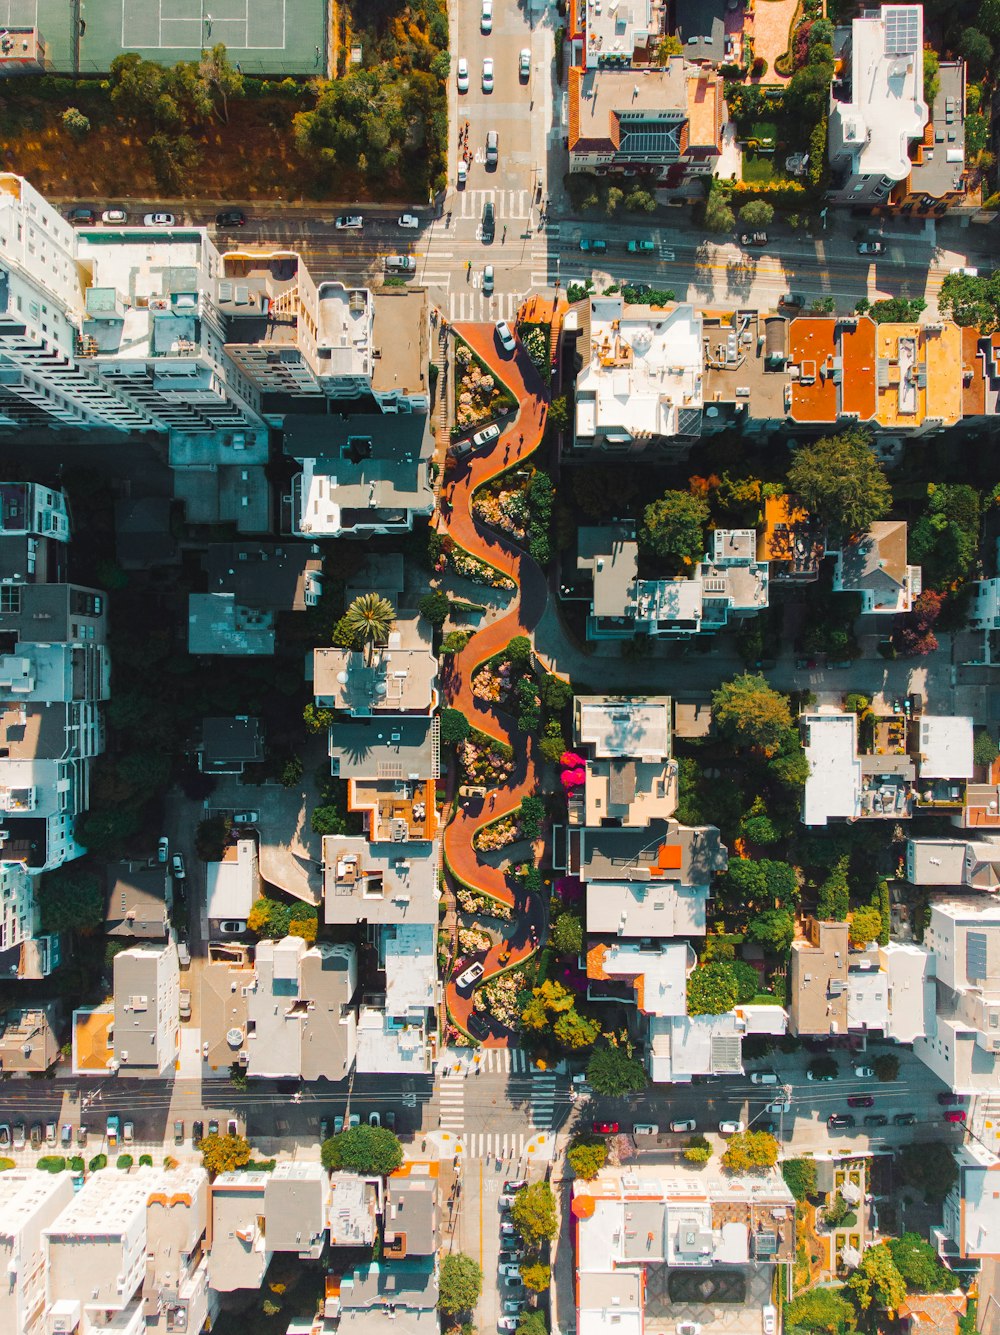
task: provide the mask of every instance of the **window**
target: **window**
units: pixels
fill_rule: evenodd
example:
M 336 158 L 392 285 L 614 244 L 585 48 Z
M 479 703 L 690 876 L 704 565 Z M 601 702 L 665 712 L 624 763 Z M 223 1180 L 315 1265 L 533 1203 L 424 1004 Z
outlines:
M 22 585 L 0 585 L 0 613 L 20 613 L 21 605 Z

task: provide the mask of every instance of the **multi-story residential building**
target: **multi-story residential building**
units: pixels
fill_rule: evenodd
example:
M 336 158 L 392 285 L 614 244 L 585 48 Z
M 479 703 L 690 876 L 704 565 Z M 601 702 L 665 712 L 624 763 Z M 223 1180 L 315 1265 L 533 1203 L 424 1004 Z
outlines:
M 862 600 L 862 614 L 892 615 L 910 611 L 913 600 L 922 591 L 922 573 L 920 567 L 907 564 L 907 525 L 905 521 L 875 521 L 866 533 L 851 538 L 830 554 L 835 556 L 833 587 L 835 591 L 859 593 Z
M 928 116 L 924 95 L 923 64 L 923 6 L 916 5 L 887 5 L 854 18 L 849 29 L 839 29 L 834 40 L 841 64 L 839 77 L 834 86 L 829 119 L 828 152 L 832 175 L 830 197 L 834 202 L 854 205 L 884 205 L 894 188 L 908 179 L 911 173 L 910 146 L 922 140 Z
M 438 706 L 437 660 L 433 652 L 432 637 L 425 621 L 414 615 L 398 615 L 386 645 L 367 652 L 328 647 L 315 649 L 313 655 L 314 694 L 317 705 L 349 714 L 355 719 L 373 717 L 384 718 L 389 725 L 394 716 L 430 715 Z
M 951 206 L 962 202 L 966 198 L 967 186 L 965 148 L 966 84 L 965 62 L 961 60 L 939 61 L 937 77 L 938 91 L 930 108 L 922 138 L 910 143 L 911 168 L 908 179 L 896 185 L 891 191 L 890 202 L 894 210 L 905 216 L 941 216 Z
M 12 1335 L 47 1335 L 51 1328 L 46 1322 L 46 1278 L 43 1233 L 74 1199 L 71 1173 L 47 1174 L 31 1169 L 26 1171 L 15 1169 L 0 1175 L 0 1259 L 7 1281 L 0 1291 L 0 1328 Z
M 590 69 L 639 67 L 656 63 L 659 46 L 664 34 L 664 15 L 651 0 L 639 0 L 627 6 L 599 7 L 593 0 L 574 5 L 570 14 L 572 63 Z
M 330 1191 L 327 1226 L 331 1246 L 360 1246 L 371 1245 L 378 1233 L 378 1220 L 383 1211 L 383 1179 L 379 1177 L 367 1178 L 352 1172 L 335 1171 L 329 1175 Z
M 942 1205 L 942 1224 L 931 1226 L 930 1237 L 937 1246 L 939 1256 L 951 1270 L 965 1272 L 978 1270 L 984 1260 L 1000 1261 L 1000 1158 L 993 1149 L 973 1137 L 968 1137 L 953 1150 L 959 1172 Z
M 601 826 L 618 825 L 647 827 L 653 820 L 669 819 L 677 805 L 677 766 L 671 759 L 671 700 L 667 697 L 577 696 L 574 701 L 574 746 L 586 750 L 586 777 L 582 792 L 578 787 L 567 792 L 569 825 Z
M 607 52 L 594 68 L 572 67 L 569 72 L 569 159 L 571 172 L 594 171 L 600 174 L 648 169 L 674 186 L 687 176 L 710 175 L 721 157 L 723 128 L 726 118 L 722 78 L 714 71 L 675 55 L 665 66 L 628 68 L 628 54 L 609 62 Z
M 209 1281 L 212 1289 L 222 1293 L 244 1289 L 259 1290 L 273 1254 L 265 1229 L 266 1194 L 271 1173 L 257 1171 L 233 1171 L 219 1174 L 211 1184 L 212 1245 L 209 1257 Z
M 0 482 L 0 585 L 59 582 L 65 578 L 66 551 L 70 535 L 70 523 L 65 493 L 30 482 Z
M 260 875 L 257 844 L 254 839 L 240 839 L 234 844 L 228 844 L 220 861 L 206 864 L 206 907 L 210 923 L 216 925 L 226 922 L 246 922 L 253 904 L 260 892 Z
M 247 764 L 257 764 L 264 760 L 266 753 L 264 729 L 260 719 L 249 715 L 207 717 L 202 720 L 201 734 L 195 748 L 198 768 L 202 773 L 217 775 L 242 775 Z
M 435 1257 L 439 1246 L 437 1193 L 440 1164 L 436 1161 L 424 1162 L 406 1162 L 387 1179 L 386 1189 L 383 1254 L 387 1261 L 394 1262 L 410 1257 Z
M 586 528 L 579 531 L 577 570 L 592 583 L 592 611 L 587 623 L 588 639 L 630 639 L 639 633 L 652 637 L 689 638 L 698 634 L 711 634 L 735 620 L 757 614 L 769 604 L 769 566 L 757 558 L 757 538 L 754 530 L 714 530 L 712 550 L 687 578 L 639 579 L 639 549 L 631 530 L 622 525 L 594 529 Z
M 327 1171 L 317 1162 L 286 1162 L 278 1163 L 268 1177 L 264 1193 L 264 1209 L 267 1244 L 271 1251 L 292 1253 L 302 1260 L 319 1260 L 326 1238 L 327 1217 L 331 1201 L 330 1177 Z
M 149 941 L 120 952 L 114 959 L 114 1001 L 101 1006 L 81 1008 L 73 1013 L 73 1070 L 76 1075 L 111 1075 L 122 1071 L 129 1076 L 160 1078 L 173 1071 L 179 1040 L 179 965 L 176 944 Z
M 35 938 L 40 928 L 40 915 L 36 899 L 36 879 L 22 862 L 0 861 L 0 963 L 6 959 L 6 952 L 10 952 L 17 976 L 24 976 L 21 960 L 23 948 Z
M 825 534 L 823 529 L 811 515 L 788 494 L 764 499 L 764 522 L 758 533 L 757 555 L 759 561 L 767 563 L 770 581 L 789 586 L 810 584 L 819 578 L 821 563 L 825 555 Z
M 674 1272 L 702 1270 L 751 1278 L 756 1270 L 788 1263 L 795 1255 L 795 1202 L 778 1171 L 759 1177 L 689 1171 L 685 1166 L 657 1166 L 653 1169 L 603 1170 L 595 1181 L 574 1181 L 571 1206 L 575 1251 L 576 1330 L 582 1335 L 604 1335 L 610 1324 L 630 1335 L 672 1323 L 678 1300 L 669 1282 Z M 770 1287 L 763 1290 L 763 1302 L 770 1302 Z
M 583 327 L 577 343 L 584 360 L 576 384 L 573 456 L 584 456 L 596 451 L 618 454 L 652 453 L 683 459 L 701 434 L 703 401 L 703 348 L 702 317 L 692 306 L 683 304 L 666 308 L 626 305 L 622 295 L 591 297 L 583 310 Z
M 411 1335 L 433 1335 L 440 1323 L 436 1309 L 438 1298 L 438 1271 L 435 1257 L 408 1256 L 404 1259 L 366 1262 L 347 1272 L 341 1279 L 339 1291 L 327 1298 L 326 1317 L 336 1318 L 336 1327 L 341 1332 L 364 1331 L 366 1335 L 393 1335 L 402 1327 Z
M 844 1036 L 850 1033 L 879 1033 L 900 1043 L 910 1043 L 934 1029 L 935 1002 L 934 963 L 926 948 L 896 941 L 881 947 L 873 942 L 858 950 L 850 945 L 848 923 L 806 918 L 804 936 L 792 942 L 788 1007 L 790 1033 L 802 1036 Z
M 914 885 L 972 889 L 996 892 L 1000 887 L 1000 834 L 989 833 L 966 839 L 950 838 L 915 838 L 907 841 L 906 864 L 906 879 Z
M 35 1006 L 8 1010 L 0 1018 L 0 1071 L 8 1075 L 40 1075 L 49 1071 L 59 1057 L 61 1042 L 60 1025 L 62 1008 L 59 1002 L 54 1001 Z
M 216 543 L 209 546 L 203 561 L 209 594 L 232 595 L 236 603 L 245 607 L 267 612 L 303 611 L 318 604 L 323 590 L 323 557 L 312 544 L 288 542 L 284 543 Z

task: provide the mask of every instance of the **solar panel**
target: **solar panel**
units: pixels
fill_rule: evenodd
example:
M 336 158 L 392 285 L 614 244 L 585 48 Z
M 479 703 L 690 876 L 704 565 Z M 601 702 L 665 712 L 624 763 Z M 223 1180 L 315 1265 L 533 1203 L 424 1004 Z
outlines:
M 919 12 L 915 6 L 888 6 L 883 9 L 885 28 L 885 55 L 905 55 L 915 53 L 919 48 Z

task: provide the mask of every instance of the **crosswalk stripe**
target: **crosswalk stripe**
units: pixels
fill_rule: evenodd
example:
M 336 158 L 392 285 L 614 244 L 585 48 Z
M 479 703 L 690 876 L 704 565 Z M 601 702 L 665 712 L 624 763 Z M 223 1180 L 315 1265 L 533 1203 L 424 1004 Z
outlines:
M 487 1154 L 500 1160 L 511 1159 L 515 1161 L 523 1155 L 531 1137 L 521 1133 L 470 1133 L 463 1137 L 463 1149 L 467 1159 L 478 1159 L 485 1158 Z

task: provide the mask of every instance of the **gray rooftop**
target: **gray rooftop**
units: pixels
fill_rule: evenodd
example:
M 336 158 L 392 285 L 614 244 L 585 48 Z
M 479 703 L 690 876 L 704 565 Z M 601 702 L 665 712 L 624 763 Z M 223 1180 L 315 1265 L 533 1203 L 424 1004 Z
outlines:
M 107 871 L 105 911 L 105 930 L 108 935 L 138 939 L 165 940 L 168 934 L 168 919 L 166 903 L 166 868 L 161 864 L 123 862 L 109 865 Z
M 933 106 L 933 145 L 924 144 L 922 162 L 911 167 L 910 192 L 923 192 L 936 199 L 960 188 L 965 166 L 965 74 L 963 61 L 941 61 L 938 70 L 939 91 Z
M 396 779 L 409 776 L 432 777 L 437 774 L 437 735 L 432 717 L 416 716 L 393 718 L 337 718 L 330 731 L 330 752 L 334 773 L 345 779 Z
M 670 820 L 652 822 L 644 828 L 587 828 L 582 833 L 581 877 L 586 881 L 676 881 L 691 885 L 709 885 L 715 873 L 724 871 L 728 864 L 728 853 L 715 826 L 687 827 Z
M 324 884 L 324 920 L 328 923 L 417 923 L 436 922 L 438 914 L 437 878 L 439 858 L 436 846 L 428 842 L 401 845 L 369 843 L 363 838 L 324 836 L 323 842 Z
M 265 1217 L 265 1194 L 270 1177 L 270 1173 L 234 1171 L 220 1174 L 212 1185 L 212 1246 L 209 1255 L 209 1277 L 211 1286 L 218 1291 L 227 1292 L 239 1289 L 259 1289 L 270 1258 L 270 1250 L 266 1245 L 259 1221 Z
M 434 1257 L 438 1246 L 437 1213 L 437 1175 L 430 1173 L 431 1164 L 407 1164 L 409 1170 L 405 1175 L 395 1174 L 386 1183 L 385 1244 L 387 1257 L 420 1256 Z
M 328 1174 L 318 1162 L 281 1162 L 269 1176 L 265 1191 L 266 1236 L 269 1250 L 297 1253 L 301 1258 L 317 1259 L 322 1249 L 326 1222 L 326 1208 L 329 1185 Z
M 317 589 L 323 563 L 322 556 L 315 553 L 312 544 L 301 542 L 277 543 L 219 543 L 210 545 L 204 560 L 209 593 L 231 592 L 239 603 L 272 611 L 304 610 L 307 605 L 307 594 Z

